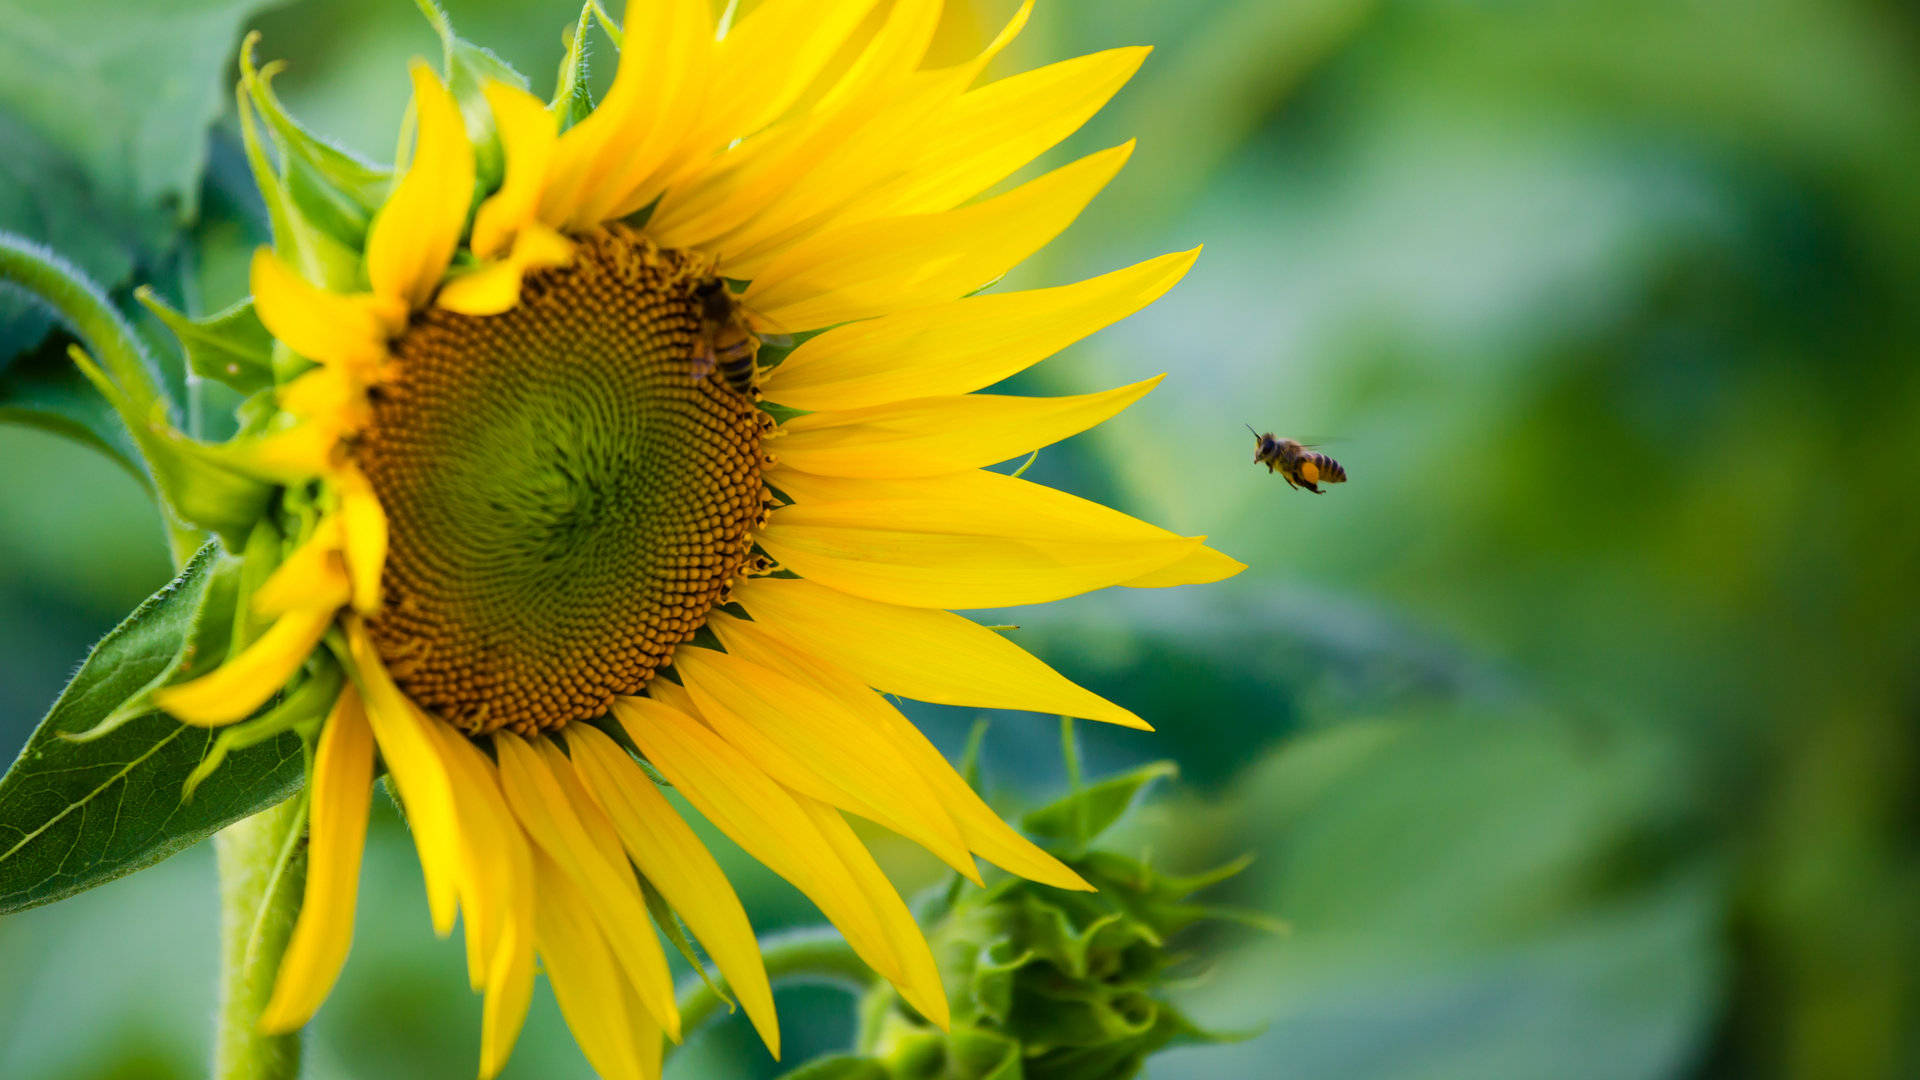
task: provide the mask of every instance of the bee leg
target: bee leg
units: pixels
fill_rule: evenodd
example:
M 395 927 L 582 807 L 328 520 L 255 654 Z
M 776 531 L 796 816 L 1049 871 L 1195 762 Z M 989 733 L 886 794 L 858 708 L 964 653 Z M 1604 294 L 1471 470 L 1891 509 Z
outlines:
M 1326 493 L 1313 482 L 1303 480 L 1301 485 L 1311 492 L 1317 494 L 1322 494 Z

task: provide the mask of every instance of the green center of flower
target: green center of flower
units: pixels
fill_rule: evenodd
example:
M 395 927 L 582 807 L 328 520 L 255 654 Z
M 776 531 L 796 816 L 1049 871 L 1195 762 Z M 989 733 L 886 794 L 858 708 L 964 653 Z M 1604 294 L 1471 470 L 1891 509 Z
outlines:
M 702 309 L 713 280 L 694 259 L 614 227 L 580 241 L 574 264 L 528 277 L 520 304 L 500 316 L 475 317 L 430 308 L 395 344 L 391 377 L 373 392 L 373 420 L 354 450 L 390 520 L 390 548 L 384 576 L 385 607 L 369 628 L 395 679 L 417 704 L 472 733 L 511 728 L 526 733 L 604 714 L 615 695 L 635 694 L 699 627 L 750 556 L 750 532 L 766 511 L 760 442 L 769 419 L 703 360 L 712 328 Z

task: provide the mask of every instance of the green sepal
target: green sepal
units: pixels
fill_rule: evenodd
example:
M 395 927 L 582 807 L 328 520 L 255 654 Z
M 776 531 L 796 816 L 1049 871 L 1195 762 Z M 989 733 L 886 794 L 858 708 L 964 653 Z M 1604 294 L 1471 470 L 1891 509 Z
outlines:
M 153 401 L 142 416 L 140 403 L 119 388 L 78 346 L 71 346 L 69 355 L 99 393 L 117 409 L 169 507 L 185 522 L 214 533 L 233 547 L 239 547 L 263 514 L 277 485 L 244 474 L 221 460 L 219 449 L 192 439 L 177 430 L 168 419 L 166 402 Z
M 783 424 L 792 419 L 812 414 L 810 410 L 804 410 L 782 405 L 768 401 L 761 401 L 756 403 L 756 407 L 770 416 L 778 423 Z
M 192 800 L 199 785 L 221 767 L 233 752 L 259 745 L 287 733 L 294 733 L 306 744 L 311 744 L 338 697 L 345 680 L 344 669 L 323 649 L 315 654 L 310 675 L 296 683 L 279 702 L 257 717 L 222 728 L 208 754 L 183 782 L 181 796 L 183 803 Z
M 504 177 L 505 157 L 490 104 L 484 96 L 483 88 L 488 81 L 504 83 L 524 91 L 531 87 L 528 79 L 491 51 L 459 37 L 452 28 L 451 21 L 436 0 L 415 0 L 441 40 L 448 87 L 459 107 L 475 156 L 475 175 L 480 191 L 496 190 Z
M 257 68 L 253 56 L 257 33 L 243 40 L 239 57 L 240 80 L 234 94 L 246 160 L 268 213 L 275 253 L 315 284 L 337 290 L 357 288 L 366 223 L 384 201 L 392 185 L 392 173 L 367 163 L 309 133 L 285 111 L 271 89 L 271 79 L 280 65 Z M 263 126 L 287 167 L 282 171 L 270 161 L 260 138 Z M 290 173 L 302 175 L 297 195 Z M 307 183 L 315 175 L 328 181 L 324 186 Z M 351 208 L 350 213 L 339 206 L 343 199 Z
M 202 377 L 221 382 L 246 395 L 273 386 L 271 356 L 274 339 L 256 315 L 250 297 L 220 312 L 201 318 L 192 318 L 166 304 L 150 288 L 143 287 L 136 291 L 136 298 L 158 317 L 181 344 L 190 371 Z
M 238 820 L 281 801 L 298 790 L 305 777 L 303 742 L 291 732 L 230 754 L 224 766 L 201 784 L 192 803 L 181 802 L 182 783 L 211 751 L 218 734 L 147 711 L 86 743 L 61 736 L 87 730 L 174 669 L 193 631 L 222 555 L 217 545 L 208 545 L 191 559 L 180 576 L 157 592 L 96 646 L 0 782 L 0 915 L 57 900 L 149 866 Z
M 648 912 L 653 922 L 675 947 L 709 991 L 726 1004 L 730 1013 L 737 1009 L 737 1004 L 721 985 L 712 978 L 679 917 L 655 886 L 643 875 L 636 874 Z
M 583 6 L 575 26 L 568 30 L 564 39 L 566 47 L 556 82 L 556 92 L 548 107 L 555 116 L 562 131 L 571 128 L 592 112 L 593 104 L 589 84 L 590 52 L 586 43 L 595 5 L 589 0 Z
M 272 521 L 257 521 L 248 536 L 240 557 L 241 567 L 238 579 L 238 601 L 233 608 L 228 651 L 236 654 L 249 645 L 269 627 L 271 620 L 261 617 L 254 609 L 251 599 L 280 563 L 285 545 L 283 536 Z
M 1082 849 L 1117 821 L 1133 804 L 1140 793 L 1156 780 L 1177 775 L 1177 766 L 1171 761 L 1161 761 L 1097 782 L 1048 805 L 1030 812 L 1022 819 L 1022 828 L 1044 846 L 1061 846 L 1073 850 Z
M 778 1080 L 894 1080 L 883 1065 L 873 1059 L 852 1055 L 836 1055 L 831 1057 L 819 1059 L 783 1074 Z
M 368 217 L 384 203 L 394 181 L 393 171 L 368 161 L 309 131 L 287 111 L 272 89 L 271 78 L 279 69 L 275 62 L 243 79 L 242 88 L 266 125 L 274 144 L 288 160 L 297 159 L 348 203 L 359 208 L 360 216 Z
M 306 156 L 283 153 L 282 179 L 289 200 L 309 225 L 348 250 L 364 250 L 377 204 L 370 206 L 338 185 Z
M 893 1080 L 1024 1080 L 1021 1044 L 999 1033 L 975 1028 L 956 1027 L 948 1033 L 918 1032 L 899 1038 L 892 1047 L 888 1059 L 888 1072 Z

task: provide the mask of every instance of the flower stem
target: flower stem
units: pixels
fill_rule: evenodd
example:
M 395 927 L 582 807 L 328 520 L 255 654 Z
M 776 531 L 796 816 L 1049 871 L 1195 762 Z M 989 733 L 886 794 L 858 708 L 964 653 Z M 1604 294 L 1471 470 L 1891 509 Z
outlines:
M 853 951 L 837 931 L 824 927 L 792 931 L 762 939 L 761 950 L 770 981 L 807 981 L 839 986 L 859 995 L 874 986 L 878 976 Z M 681 1015 L 683 1037 L 687 1037 L 729 1005 L 715 989 L 704 981 L 695 981 L 681 993 L 678 1007 Z
M 215 837 L 221 892 L 221 989 L 216 1024 L 216 1044 L 213 1080 L 294 1080 L 299 1073 L 300 1034 L 261 1035 L 257 1022 L 270 998 L 279 964 L 296 921 L 304 886 L 306 859 L 303 840 L 306 818 L 304 797 L 297 797 L 230 826 Z

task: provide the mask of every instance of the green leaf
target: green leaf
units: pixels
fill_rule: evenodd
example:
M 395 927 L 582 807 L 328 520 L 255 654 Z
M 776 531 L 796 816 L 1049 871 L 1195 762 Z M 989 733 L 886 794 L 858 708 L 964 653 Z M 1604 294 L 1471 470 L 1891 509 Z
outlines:
M 89 179 L 73 159 L 0 108 L 0 216 L 0 229 L 39 241 L 58 240 L 66 260 L 97 280 L 123 280 L 133 271 L 135 255 L 111 213 L 97 203 Z M 149 483 L 130 438 L 110 405 L 100 398 L 66 356 L 64 336 L 49 336 L 56 322 L 44 306 L 24 293 L 0 285 L 0 422 L 22 423 L 68 437 L 102 451 L 131 472 L 144 485 Z
M 146 487 L 151 480 L 138 463 L 138 452 L 112 405 L 98 393 L 66 354 L 65 336 L 45 338 L 40 344 L 14 357 L 11 365 L 0 364 L 0 423 L 11 422 L 41 428 L 93 447 L 113 459 Z M 10 328 L 0 314 L 0 352 L 4 352 Z
M 171 0 L 164 4 L 129 4 L 113 0 L 0 0 L 0 106 L 72 154 L 100 191 L 103 203 L 133 213 L 130 222 L 146 226 L 145 239 L 163 241 L 196 214 L 199 180 L 206 163 L 208 129 L 226 104 L 225 67 L 246 16 L 267 5 L 263 0 Z
M 1155 780 L 1177 774 L 1177 766 L 1171 762 L 1158 762 L 1099 782 L 1027 814 L 1021 826 L 1043 844 L 1075 846 L 1083 842 L 1082 822 L 1085 828 L 1084 842 L 1096 838 L 1122 816 L 1142 790 Z
M 169 328 L 183 347 L 189 369 L 200 376 L 221 382 L 247 394 L 274 385 L 271 361 L 273 338 L 256 315 L 250 298 L 220 312 L 197 319 L 169 307 L 150 290 L 142 288 L 136 296 Z
M 97 738 L 78 742 L 67 736 L 89 730 L 174 668 L 201 618 L 202 605 L 224 557 L 211 544 L 197 554 L 179 576 L 143 604 L 95 648 L 0 782 L 0 915 L 57 900 L 153 864 L 240 819 L 285 799 L 304 782 L 304 754 L 301 739 L 292 733 L 230 754 L 225 765 L 199 785 L 192 802 L 182 802 L 182 785 L 212 748 L 218 732 L 184 725 L 160 713 L 145 712 Z
M 136 253 L 115 213 L 102 205 L 91 179 L 74 158 L 6 110 L 4 98 L 0 100 L 0 199 L 0 229 L 43 243 L 58 242 L 61 255 L 97 281 L 124 282 L 134 269 Z M 48 312 L 25 296 L 0 288 L 0 393 L 7 389 L 10 362 L 43 341 L 54 324 Z M 63 351 L 56 354 L 60 367 L 66 367 Z
M 208 153 L 208 130 L 225 105 L 225 65 L 242 20 L 264 0 L 174 0 L 166 4 L 125 4 L 112 0 L 0 0 L 0 229 L 50 245 L 120 303 L 134 280 L 162 275 L 180 250 L 183 231 L 197 216 L 199 188 Z M 24 298 L 0 294 L 0 420 L 29 423 L 76 438 L 140 473 L 124 434 L 72 370 L 56 337 L 51 351 L 40 351 L 54 322 Z

